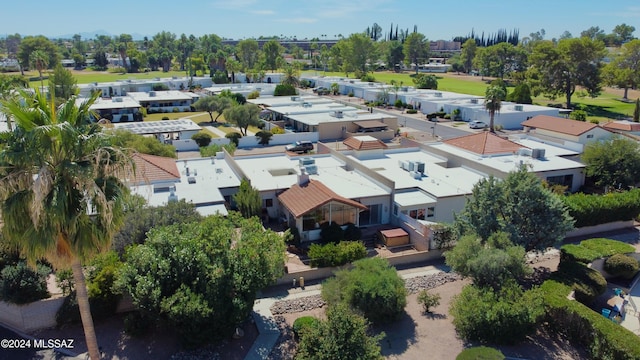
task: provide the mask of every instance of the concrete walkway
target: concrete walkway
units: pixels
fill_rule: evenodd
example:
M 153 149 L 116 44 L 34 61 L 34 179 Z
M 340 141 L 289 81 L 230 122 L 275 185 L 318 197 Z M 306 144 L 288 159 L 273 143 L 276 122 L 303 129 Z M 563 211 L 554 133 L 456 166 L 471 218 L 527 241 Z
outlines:
M 266 294 L 260 293 L 254 304 L 252 315 L 255 321 L 259 334 L 250 350 L 244 360 L 258 360 L 267 359 L 269 354 L 275 345 L 280 335 L 280 331 L 275 321 L 270 309 L 275 302 L 282 300 L 289 300 L 321 294 L 321 284 L 314 284 L 304 288 L 296 287 L 285 289 L 280 288 L 274 291 L 267 289 Z M 397 271 L 403 279 L 408 279 L 421 276 L 434 275 L 443 272 L 441 264 L 429 265 L 402 270 Z

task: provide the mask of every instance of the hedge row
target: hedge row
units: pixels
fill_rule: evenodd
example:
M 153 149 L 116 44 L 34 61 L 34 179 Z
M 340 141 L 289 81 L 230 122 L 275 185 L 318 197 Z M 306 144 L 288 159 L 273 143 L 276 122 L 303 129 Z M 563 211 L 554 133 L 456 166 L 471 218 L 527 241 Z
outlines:
M 327 267 L 340 266 L 354 261 L 366 257 L 367 251 L 363 243 L 356 241 L 342 241 L 337 244 L 329 243 L 324 245 L 312 244 L 309 249 L 308 255 L 311 260 L 310 262 L 310 266 L 315 267 Z
M 607 282 L 600 272 L 582 263 L 571 261 L 561 261 L 557 271 L 552 276 L 553 279 L 560 281 L 572 287 L 575 291 L 575 298 L 582 303 L 587 304 L 592 303 L 595 298 L 603 294 L 606 290 L 607 286 Z
M 566 196 L 562 198 L 569 211 L 570 215 L 575 219 L 575 227 L 579 227 L 592 226 L 610 222 L 631 220 L 640 214 L 640 189 L 634 189 L 629 191 L 616 193 L 611 193 L 604 195 L 590 195 L 579 193 Z
M 595 238 L 582 241 L 579 245 L 573 244 L 566 244 L 561 247 L 561 261 L 575 261 L 583 263 L 589 263 L 599 258 L 611 256 L 617 254 L 625 254 L 635 252 L 635 248 L 631 245 L 623 242 L 604 238 Z
M 570 286 L 554 280 L 546 280 L 541 287 L 545 297 L 546 315 L 546 320 L 552 330 L 567 337 L 569 341 L 581 344 L 585 347 L 593 359 L 619 359 L 623 360 L 640 359 L 640 343 L 637 335 L 606 318 L 577 301 L 568 300 L 567 296 L 571 290 Z

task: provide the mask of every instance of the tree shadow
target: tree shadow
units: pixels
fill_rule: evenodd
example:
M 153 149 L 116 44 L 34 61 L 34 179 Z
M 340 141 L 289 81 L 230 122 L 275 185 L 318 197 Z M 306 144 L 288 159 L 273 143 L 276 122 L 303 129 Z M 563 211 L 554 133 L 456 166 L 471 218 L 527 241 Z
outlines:
M 447 315 L 445 314 L 436 313 L 432 312 L 423 312 L 422 315 L 432 320 L 442 320 L 447 319 Z
M 385 331 L 385 337 L 380 341 L 382 355 L 386 357 L 387 356 L 403 354 L 413 344 L 417 343 L 416 324 L 408 313 L 405 311 L 397 320 L 392 323 L 374 327 L 375 332 Z

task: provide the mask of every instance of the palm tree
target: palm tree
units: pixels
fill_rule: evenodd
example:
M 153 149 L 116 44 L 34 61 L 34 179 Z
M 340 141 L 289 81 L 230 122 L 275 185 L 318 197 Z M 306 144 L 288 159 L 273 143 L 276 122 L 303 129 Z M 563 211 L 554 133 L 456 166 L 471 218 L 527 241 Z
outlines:
M 298 86 L 299 84 L 299 66 L 297 62 L 294 63 L 285 65 L 283 70 L 284 76 L 281 82 L 286 85 L 290 85 L 294 87 Z
M 485 108 L 489 112 L 490 116 L 490 122 L 489 127 L 491 132 L 495 132 L 494 123 L 495 113 L 500 111 L 501 107 L 501 103 L 506 97 L 506 93 L 504 89 L 500 86 L 490 85 L 492 86 L 487 87 L 485 94 L 485 98 L 484 102 Z
M 0 149 L 0 200 L 3 237 L 8 244 L 16 249 L 32 264 L 39 259 L 46 259 L 56 268 L 72 268 L 75 284 L 76 294 L 90 359 L 100 359 L 99 349 L 91 315 L 82 264 L 96 255 L 109 249 L 112 235 L 122 223 L 124 215 L 123 203 L 127 188 L 121 180 L 131 175 L 132 161 L 122 150 L 112 147 L 108 135 L 102 133 L 99 125 L 91 123 L 89 106 L 96 100 L 98 94 L 77 106 L 73 97 L 55 109 L 40 92 L 33 94 L 21 92 L 22 99 L 11 99 L 2 103 L 14 117 L 16 128 L 6 136 L 10 138 Z
M 28 81 L 23 76 L 15 75 L 6 76 L 4 75 L 0 75 L 0 101 L 7 101 L 12 96 L 16 95 L 16 90 L 28 87 Z M 10 113 L 6 112 L 4 107 L 0 107 L 0 111 L 3 111 L 7 122 L 7 127 L 10 132 L 12 130 L 11 119 Z
M 42 50 L 35 50 L 30 54 L 29 59 L 30 65 L 38 71 L 41 84 L 41 91 L 44 91 L 43 79 L 42 74 L 43 71 L 48 68 L 48 64 L 49 60 L 46 52 Z

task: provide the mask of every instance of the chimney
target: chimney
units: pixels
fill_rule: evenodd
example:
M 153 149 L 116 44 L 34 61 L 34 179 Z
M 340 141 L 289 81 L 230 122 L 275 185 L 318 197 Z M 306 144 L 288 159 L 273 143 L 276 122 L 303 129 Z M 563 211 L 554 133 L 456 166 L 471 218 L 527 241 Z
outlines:
M 301 168 L 300 170 L 300 174 L 298 174 L 298 184 L 299 186 L 303 186 L 307 184 L 309 181 L 309 176 L 304 168 Z

